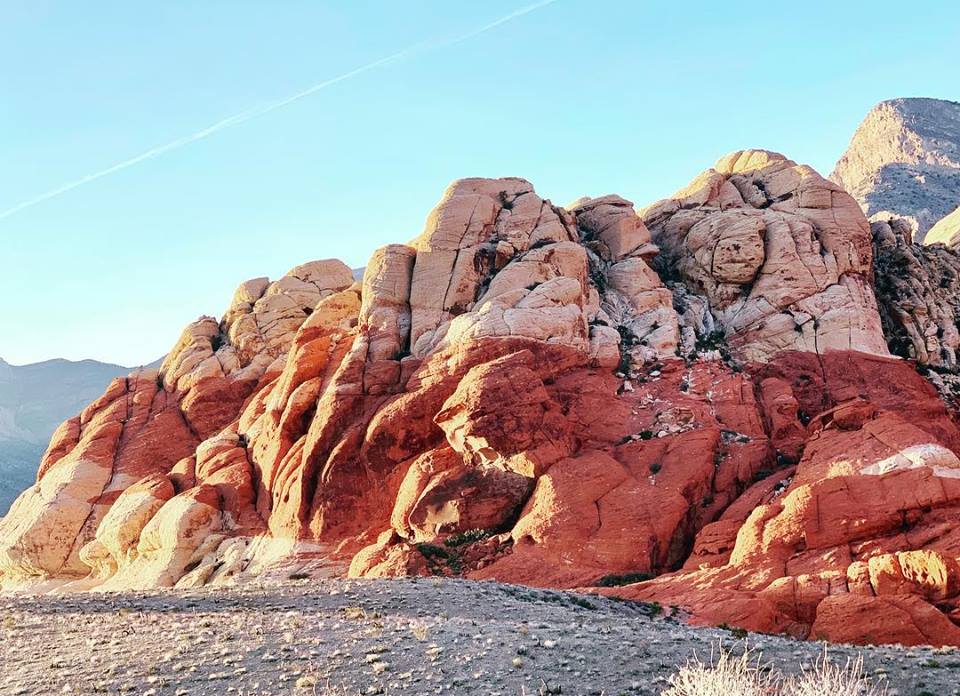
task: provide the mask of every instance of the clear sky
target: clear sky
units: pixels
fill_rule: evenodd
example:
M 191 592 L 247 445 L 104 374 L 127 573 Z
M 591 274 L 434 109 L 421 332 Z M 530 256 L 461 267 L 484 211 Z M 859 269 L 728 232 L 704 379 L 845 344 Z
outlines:
M 556 203 L 615 191 L 642 206 L 671 193 L 728 151 L 750 146 L 779 150 L 828 174 L 861 118 L 875 102 L 902 95 L 960 99 L 960 4 L 949 2 L 637 2 L 559 0 L 461 41 L 452 42 L 530 4 L 533 0 L 296 1 L 189 0 L 147 1 L 0 0 L 0 212 L 252 108 L 261 107 L 415 45 L 418 49 L 275 109 L 0 218 L 0 356 L 13 363 L 88 357 L 130 365 L 151 361 L 170 349 L 183 325 L 202 314 L 222 314 L 237 283 L 260 274 L 276 277 L 305 260 L 337 256 L 356 268 L 379 245 L 413 238 L 447 183 L 463 176 L 524 176 Z

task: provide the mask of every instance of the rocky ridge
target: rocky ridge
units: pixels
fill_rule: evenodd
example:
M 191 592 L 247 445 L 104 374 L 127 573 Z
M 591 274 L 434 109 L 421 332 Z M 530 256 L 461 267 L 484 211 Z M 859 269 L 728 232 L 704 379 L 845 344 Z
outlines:
M 935 236 L 925 238 L 931 228 L 960 205 L 960 104 L 950 101 L 922 98 L 902 98 L 882 102 L 871 110 L 857 129 L 847 150 L 837 163 L 830 178 L 850 192 L 861 205 L 871 222 L 891 217 L 902 218 L 909 224 L 918 242 L 930 243 L 948 241 L 941 228 Z
M 697 621 L 857 642 L 958 643 L 960 638 L 953 516 L 959 511 L 960 432 L 938 392 L 904 359 L 890 355 L 883 328 L 890 325 L 889 295 L 873 293 L 874 247 L 887 254 L 855 201 L 836 184 L 776 153 L 746 150 L 724 158 L 675 195 L 640 212 L 619 196 L 583 199 L 565 209 L 541 198 L 524 179 L 464 179 L 451 184 L 415 241 L 381 248 L 370 259 L 360 284 L 338 260 L 306 263 L 275 282 L 260 278 L 241 284 L 221 321 L 205 316 L 187 327 L 159 370 L 114 381 L 103 396 L 56 431 L 37 478 L 0 523 L 0 581 L 6 589 L 108 590 L 233 584 L 263 574 L 370 577 L 444 575 L 605 592 L 679 605 Z M 864 619 L 876 611 L 899 618 L 886 624 Z

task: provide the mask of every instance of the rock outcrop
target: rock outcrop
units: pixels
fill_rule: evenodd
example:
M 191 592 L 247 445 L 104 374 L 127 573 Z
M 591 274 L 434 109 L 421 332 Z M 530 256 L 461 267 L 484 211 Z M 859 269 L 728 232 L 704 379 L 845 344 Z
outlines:
M 143 511 L 108 516 L 117 500 L 129 503 L 122 495 L 136 484 L 150 489 L 145 481 L 159 475 L 169 476 L 170 484 L 186 489 L 187 478 L 179 471 L 191 469 L 202 442 L 217 435 L 231 422 L 256 388 L 319 299 L 332 291 L 323 284 L 352 285 L 350 270 L 340 262 L 309 263 L 273 284 L 259 278 L 240 287 L 222 323 L 205 316 L 187 327 L 159 370 L 142 370 L 114 380 L 103 395 L 57 429 L 39 467 L 36 484 L 18 498 L 0 524 L 0 560 L 5 584 L 61 577 L 85 577 L 92 569 L 83 559 L 96 558 L 95 573 L 103 574 L 104 568 L 127 568 L 132 544 L 145 549 L 147 542 L 181 550 L 184 542 L 175 534 L 158 537 L 163 525 L 154 525 L 153 539 L 147 539 L 130 524 L 144 526 Z M 104 542 L 96 536 L 105 519 L 104 536 L 135 536 L 126 546 Z M 155 513 L 186 508 L 178 495 Z M 173 584 L 142 576 L 133 585 Z M 123 550 L 122 557 L 103 558 L 111 550 Z M 125 529 L 109 530 L 111 524 L 120 524 Z M 241 467 L 249 479 L 249 463 Z M 327 280 L 317 283 L 312 278 L 322 276 Z M 174 574 L 161 571 L 167 581 Z M 84 550 L 92 542 L 98 548 Z
M 857 129 L 847 150 L 837 163 L 830 178 L 854 195 L 871 221 L 895 217 L 904 219 L 910 226 L 917 242 L 930 243 L 947 241 L 940 231 L 935 238 L 924 239 L 928 232 L 938 221 L 960 205 L 960 103 L 927 98 L 906 98 L 884 101 L 874 107 Z
M 808 427 L 809 437 L 803 457 L 795 469 L 759 483 L 701 532 L 682 571 L 614 592 L 624 596 L 686 607 L 697 622 L 734 625 L 753 630 L 785 632 L 798 637 L 857 643 L 958 644 L 960 629 L 954 624 L 960 592 L 960 569 L 956 559 L 958 530 L 954 523 L 960 502 L 960 458 L 941 439 L 867 400 L 854 399 L 820 415 Z M 918 377 L 893 369 L 904 391 L 930 391 Z M 915 395 L 903 396 L 902 403 L 913 403 Z
M 337 260 L 306 263 L 275 282 L 260 278 L 242 283 L 221 320 L 204 317 L 188 326 L 160 369 L 121 379 L 55 434 L 33 485 L 0 523 L 0 584 L 7 589 L 109 590 L 230 584 L 255 575 L 452 575 L 556 587 L 604 587 L 623 596 L 679 604 L 697 621 L 848 640 L 958 643 L 960 577 L 951 518 L 960 508 L 960 430 L 935 389 L 899 354 L 931 331 L 919 306 L 896 315 L 890 276 L 902 256 L 933 266 L 892 227 L 871 229 L 853 198 L 812 170 L 771 152 L 745 151 L 724 158 L 682 191 L 638 214 L 630 201 L 611 195 L 556 207 L 521 179 L 464 179 L 450 186 L 415 240 L 375 251 L 360 282 Z M 919 301 L 941 286 L 943 307 L 954 306 L 940 266 L 911 290 Z M 873 608 L 910 619 L 907 629 L 864 621 Z M 874 247 L 877 256 L 879 312 L 873 289 Z M 943 346 L 920 341 L 928 357 Z
M 24 365 L 10 365 L 0 357 L 0 515 L 4 515 L 18 494 L 31 485 L 35 478 L 37 465 L 53 433 L 63 420 L 74 415 L 101 394 L 112 378 L 130 373 L 134 368 L 86 360 L 76 362 L 59 359 Z
M 898 218 L 872 223 L 876 264 L 876 292 L 885 334 L 893 353 L 914 360 L 921 365 L 942 369 L 957 370 L 960 344 L 960 254 L 941 245 L 927 246 L 913 243 L 909 223 Z
M 887 353 L 870 284 L 872 254 L 869 228 L 856 203 L 847 193 L 812 170 L 771 152 L 749 151 L 729 155 L 668 200 L 645 209 L 644 220 L 664 252 L 659 261 L 661 274 L 680 282 L 707 302 L 689 303 L 683 312 L 686 325 L 721 332 L 739 358 L 764 361 L 783 351 L 827 352 L 833 350 L 851 350 L 882 355 Z

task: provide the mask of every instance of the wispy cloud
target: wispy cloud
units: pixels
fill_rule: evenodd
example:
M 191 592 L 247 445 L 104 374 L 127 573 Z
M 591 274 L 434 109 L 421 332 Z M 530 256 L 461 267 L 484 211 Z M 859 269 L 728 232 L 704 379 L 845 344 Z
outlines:
M 413 55 L 457 44 L 476 37 L 518 18 L 555 3 L 560 0 L 542 0 L 535 3 L 527 5 L 471 31 L 458 36 L 419 43 L 387 56 L 358 67 L 332 78 L 322 81 L 284 98 L 231 115 L 197 131 L 158 146 L 108 167 L 79 178 L 19 203 L 0 212 L 0 221 L 15 214 L 80 187 L 206 138 L 218 132 L 280 109 L 326 88 L 377 68 L 383 67 Z

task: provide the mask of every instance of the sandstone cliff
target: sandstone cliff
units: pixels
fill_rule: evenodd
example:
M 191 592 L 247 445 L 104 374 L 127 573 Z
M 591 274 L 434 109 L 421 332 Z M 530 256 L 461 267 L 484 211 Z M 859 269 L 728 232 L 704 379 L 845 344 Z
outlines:
M 847 150 L 837 163 L 831 178 L 854 196 L 872 221 L 893 217 L 903 218 L 910 225 L 918 242 L 924 242 L 926 233 L 941 219 L 960 205 L 960 103 L 927 98 L 904 98 L 882 102 L 872 109 L 857 129 Z M 938 237 L 927 241 L 947 241 Z
M 884 234 L 871 228 L 853 197 L 809 168 L 767 151 L 744 151 L 725 157 L 674 196 L 637 213 L 632 203 L 613 194 L 557 207 L 521 179 L 466 179 L 452 183 L 415 240 L 377 250 L 357 283 L 348 267 L 333 260 L 304 263 L 280 279 L 243 282 L 220 321 L 206 316 L 189 325 L 159 370 L 121 379 L 55 434 L 33 485 L 0 523 L 0 580 L 5 588 L 100 590 L 232 583 L 256 575 L 454 575 L 559 587 L 611 586 L 619 594 L 676 603 L 701 621 L 849 640 L 960 643 L 955 606 L 960 585 L 953 518 L 960 510 L 960 432 L 938 392 L 906 360 L 889 354 L 883 326 L 897 353 L 930 328 L 891 324 L 890 293 L 874 296 L 874 253 L 888 255 Z M 914 632 L 849 619 L 873 608 L 907 618 Z

